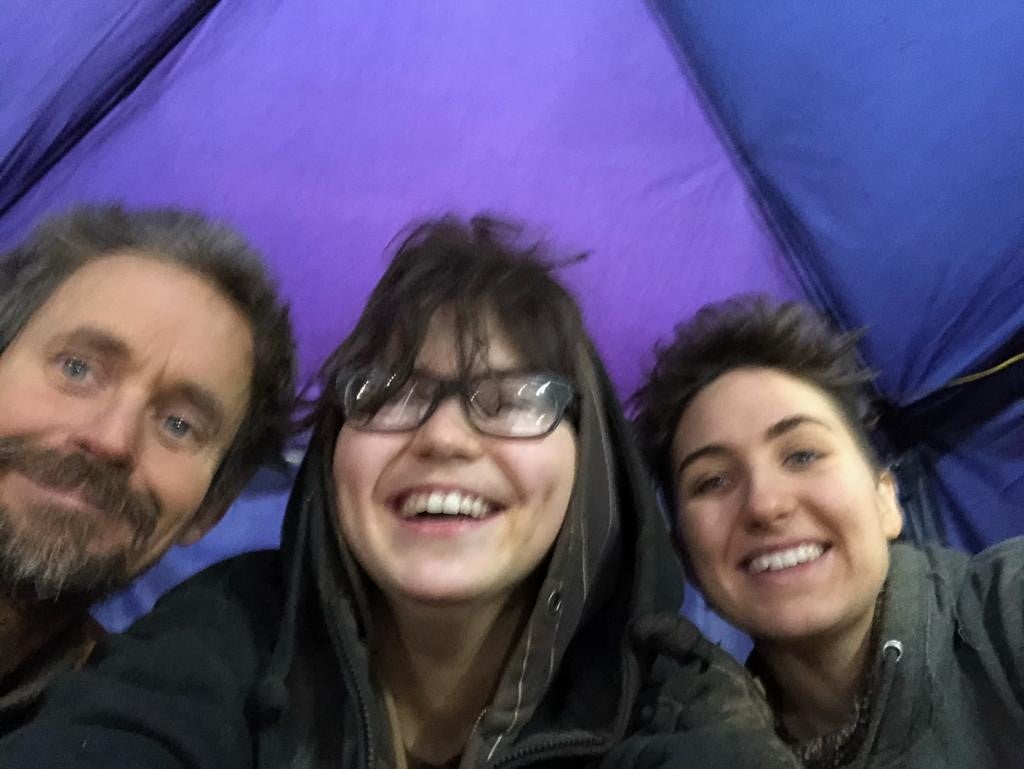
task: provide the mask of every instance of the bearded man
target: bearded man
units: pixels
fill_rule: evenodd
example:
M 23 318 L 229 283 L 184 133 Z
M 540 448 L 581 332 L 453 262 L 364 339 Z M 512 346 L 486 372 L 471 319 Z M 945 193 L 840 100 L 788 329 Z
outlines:
M 45 222 L 0 262 L 0 734 L 30 719 L 42 692 L 57 672 L 82 665 L 103 633 L 86 611 L 93 602 L 120 588 L 157 561 L 171 545 L 197 542 L 220 518 L 259 465 L 280 456 L 294 396 L 294 345 L 288 316 L 258 255 L 236 234 L 195 214 L 172 210 L 129 212 L 114 206 L 79 209 Z

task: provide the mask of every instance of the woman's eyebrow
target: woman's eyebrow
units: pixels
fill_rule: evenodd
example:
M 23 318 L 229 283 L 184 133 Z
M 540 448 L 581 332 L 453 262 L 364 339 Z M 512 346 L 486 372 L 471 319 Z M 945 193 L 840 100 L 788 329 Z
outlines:
M 785 418 L 777 422 L 765 431 L 765 437 L 771 441 L 806 424 L 813 424 L 824 428 L 831 431 L 832 427 L 825 422 L 812 416 L 803 414 L 797 414 Z
M 676 474 L 677 477 L 681 476 L 686 469 L 695 462 L 700 459 L 709 456 L 717 456 L 728 455 L 729 451 L 724 445 L 718 444 L 708 444 L 687 454 L 679 464 Z
M 804 414 L 795 414 L 780 420 L 766 429 L 764 435 L 767 440 L 774 440 L 806 424 L 813 424 L 831 431 L 833 429 L 829 424 L 815 417 Z M 729 454 L 729 450 L 724 444 L 707 444 L 687 454 L 679 463 L 676 473 L 677 478 L 690 466 L 699 459 L 710 456 L 720 456 Z

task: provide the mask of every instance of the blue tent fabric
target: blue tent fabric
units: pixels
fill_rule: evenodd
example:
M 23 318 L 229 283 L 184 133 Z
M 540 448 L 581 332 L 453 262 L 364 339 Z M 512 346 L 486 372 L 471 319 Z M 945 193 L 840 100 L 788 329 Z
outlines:
M 936 522 L 939 529 L 931 535 L 926 530 L 918 539 L 941 539 L 970 551 L 977 551 L 993 543 L 1021 534 L 1024 529 L 1024 467 L 1021 462 L 1024 444 L 1024 366 L 1010 367 L 972 383 L 939 391 L 925 409 L 911 409 L 886 431 L 890 435 L 900 435 L 912 444 L 900 452 L 904 462 L 917 465 L 912 473 L 898 473 L 902 484 L 914 483 L 920 492 L 905 501 L 905 507 L 913 514 L 910 521 L 925 519 Z
M 1024 531 L 1024 469 L 1020 461 L 1024 435 L 1020 421 L 1021 377 L 1011 366 L 989 377 L 950 387 L 957 380 L 1013 359 L 1024 350 L 1024 55 L 1024 14 L 1015 0 L 968 4 L 944 0 L 840 3 L 656 0 L 651 4 L 737 155 L 808 296 L 846 328 L 867 327 L 861 350 L 889 404 L 881 426 L 910 473 L 902 479 L 912 535 L 948 541 L 972 549 Z

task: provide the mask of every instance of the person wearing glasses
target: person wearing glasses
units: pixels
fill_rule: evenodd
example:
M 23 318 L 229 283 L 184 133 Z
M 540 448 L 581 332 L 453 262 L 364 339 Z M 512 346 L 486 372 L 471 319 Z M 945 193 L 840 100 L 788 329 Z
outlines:
M 198 769 L 289 767 L 765 767 L 797 765 L 772 730 L 768 707 L 743 669 L 678 616 L 684 582 L 626 423 L 570 294 L 549 275 L 553 265 L 541 245 L 519 246 L 515 227 L 494 220 L 445 218 L 420 225 L 404 240 L 353 331 L 322 368 L 309 448 L 288 507 L 281 552 L 246 555 L 215 567 L 180 587 L 111 647 L 96 667 L 59 684 L 35 723 L 0 746 L 0 765 L 35 767 L 153 766 Z

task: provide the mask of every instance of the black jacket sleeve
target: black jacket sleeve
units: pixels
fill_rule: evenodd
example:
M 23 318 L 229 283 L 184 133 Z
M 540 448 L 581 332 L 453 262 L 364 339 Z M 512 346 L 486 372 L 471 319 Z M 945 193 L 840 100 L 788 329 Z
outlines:
M 50 688 L 35 719 L 0 741 L 0 766 L 10 769 L 110 769 L 247 769 L 251 764 L 252 743 L 246 705 L 257 674 L 269 655 L 275 620 L 280 614 L 280 594 L 273 589 L 277 558 L 272 552 L 247 555 L 212 567 L 164 596 L 151 613 L 134 624 L 130 630 L 103 643 L 83 670 L 60 677 Z
M 770 710 L 761 690 L 745 669 L 720 648 L 710 643 L 686 619 L 662 614 L 639 623 L 634 634 L 638 645 L 647 651 L 652 660 L 637 702 L 631 735 L 613 750 L 602 763 L 602 769 L 666 769 L 678 767 L 700 767 L 704 769 L 743 769 L 747 767 L 762 769 L 799 769 L 800 762 L 775 734 Z

